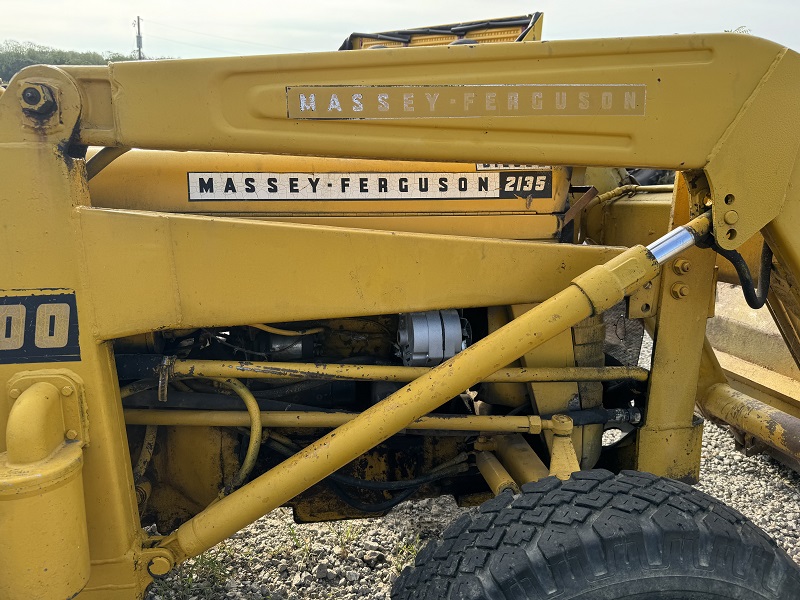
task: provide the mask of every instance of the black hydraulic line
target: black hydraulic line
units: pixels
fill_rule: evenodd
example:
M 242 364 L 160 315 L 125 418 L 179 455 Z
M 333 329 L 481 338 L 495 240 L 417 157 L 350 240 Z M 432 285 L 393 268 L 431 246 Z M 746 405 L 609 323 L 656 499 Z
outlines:
M 527 35 L 534 26 L 539 19 L 541 18 L 542 14 L 541 12 L 537 12 L 532 15 L 530 20 L 528 24 L 523 31 L 517 38 L 515 41 L 519 42 L 524 40 Z
M 450 469 L 445 469 L 440 472 L 419 478 L 398 482 L 378 482 L 359 479 L 335 473 L 328 476 L 324 481 L 340 500 L 357 510 L 368 513 L 378 513 L 387 511 L 413 496 L 424 484 L 450 475 Z M 366 503 L 354 497 L 343 489 L 341 485 L 376 491 L 389 491 L 400 490 L 391 498 L 381 503 Z M 287 457 L 294 455 L 297 450 L 293 450 L 274 440 L 268 439 L 263 443 Z M 398 484 L 404 486 L 399 488 Z
M 456 469 L 460 466 L 456 464 L 448 468 L 412 479 L 397 481 L 389 481 L 385 482 L 362 479 L 336 473 L 331 474 L 328 478 L 339 484 L 357 488 L 379 491 L 391 491 L 404 490 L 410 488 L 417 488 L 442 478 L 457 474 L 462 471 Z M 291 448 L 276 440 L 267 438 L 265 444 L 288 458 L 296 454 L 299 448 Z
M 258 398 L 277 399 L 289 395 L 293 395 L 328 385 L 331 381 L 323 380 L 309 380 L 268 389 L 252 391 L 253 395 Z
M 182 409 L 222 411 L 243 410 L 241 400 L 236 396 L 219 393 L 169 391 L 167 403 L 159 402 L 156 391 L 148 388 L 124 398 L 122 403 L 124 408 Z M 330 408 L 314 406 L 301 403 L 288 402 L 267 398 L 261 398 L 254 394 L 260 409 L 264 411 L 294 411 L 317 412 L 338 412 Z
M 398 493 L 393 497 L 381 503 L 365 503 L 349 494 L 333 481 L 325 481 L 334 493 L 340 500 L 359 511 L 367 513 L 378 513 L 385 512 L 393 508 L 402 502 L 410 498 L 417 492 L 419 488 L 410 488 Z
M 746 262 L 739 252 L 735 250 L 725 250 L 714 243 L 714 249 L 734 266 L 738 276 L 746 302 L 752 309 L 759 309 L 764 305 L 768 296 L 773 253 L 766 241 L 763 242 L 760 262 L 760 269 L 757 290 L 754 286 L 752 275 Z
M 557 414 L 563 414 L 571 418 L 574 426 L 579 426 L 595 424 L 620 423 L 629 423 L 635 425 L 641 423 L 641 412 L 636 408 L 624 408 L 608 409 L 600 407 L 573 411 L 569 411 Z M 544 419 L 550 419 L 552 415 L 541 416 Z

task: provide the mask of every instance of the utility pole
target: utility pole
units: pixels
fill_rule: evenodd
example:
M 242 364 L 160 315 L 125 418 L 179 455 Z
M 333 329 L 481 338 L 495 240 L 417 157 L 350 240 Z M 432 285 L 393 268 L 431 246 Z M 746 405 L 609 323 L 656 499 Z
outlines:
M 142 47 L 141 22 L 141 17 L 137 16 L 136 24 L 137 28 L 137 33 L 136 38 L 138 53 L 138 60 L 143 60 Z

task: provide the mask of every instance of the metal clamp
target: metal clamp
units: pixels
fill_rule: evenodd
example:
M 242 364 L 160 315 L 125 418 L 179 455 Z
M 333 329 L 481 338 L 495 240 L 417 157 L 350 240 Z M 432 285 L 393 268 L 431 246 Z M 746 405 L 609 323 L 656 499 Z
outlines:
M 174 365 L 176 360 L 176 356 L 164 356 L 162 361 L 158 368 L 158 398 L 159 402 L 167 403 L 167 391 L 170 378 L 174 376 Z

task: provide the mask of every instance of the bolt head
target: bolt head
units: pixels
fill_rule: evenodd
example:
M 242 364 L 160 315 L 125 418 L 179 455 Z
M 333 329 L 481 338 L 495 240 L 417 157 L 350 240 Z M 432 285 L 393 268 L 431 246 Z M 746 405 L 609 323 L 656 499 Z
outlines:
M 672 286 L 671 291 L 672 296 L 676 299 L 681 299 L 685 298 L 689 296 L 690 292 L 689 286 L 681 282 L 677 282 Z
M 37 104 L 41 99 L 41 92 L 34 87 L 28 87 L 23 90 L 22 94 L 22 98 L 25 103 L 32 106 Z
M 18 398 L 21 394 L 21 390 L 17 388 L 12 388 L 8 393 L 10 398 L 14 399 Z
M 68 440 L 74 440 L 78 438 L 78 433 L 75 429 L 70 429 L 66 431 L 65 435 Z
M 568 435 L 572 432 L 573 422 L 569 416 L 561 414 L 556 414 L 551 417 L 552 427 L 552 432 L 556 435 Z
M 68 396 L 72 394 L 74 390 L 71 386 L 67 385 L 68 386 L 63 386 L 61 389 L 61 394 L 64 396 Z
M 687 259 L 678 258 L 673 263 L 673 271 L 678 275 L 682 275 L 688 273 L 691 269 L 691 264 Z
M 172 563 L 166 557 L 158 556 L 150 560 L 148 567 L 148 571 L 152 577 L 161 577 L 167 574 L 172 569 Z
M 737 212 L 733 210 L 730 210 L 725 213 L 723 217 L 725 223 L 729 225 L 733 225 L 738 222 L 739 216 Z
M 22 90 L 19 97 L 22 103 L 24 112 L 32 116 L 37 115 L 42 117 L 46 117 L 50 115 L 55 111 L 56 107 L 55 97 L 52 91 L 48 86 L 38 83 L 31 83 Z

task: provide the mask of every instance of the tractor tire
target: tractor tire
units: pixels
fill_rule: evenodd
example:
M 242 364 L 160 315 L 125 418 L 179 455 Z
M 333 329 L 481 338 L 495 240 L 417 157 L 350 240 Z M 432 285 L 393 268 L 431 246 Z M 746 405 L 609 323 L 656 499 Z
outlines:
M 515 498 L 509 490 L 482 505 L 478 513 L 461 516 L 446 529 L 441 539 L 428 545 L 418 554 L 414 566 L 406 568 L 394 584 L 392 598 L 398 600 L 754 600 L 800 600 L 800 568 L 766 534 L 738 512 L 686 484 L 641 472 L 625 471 L 616 476 L 605 470 L 577 472 L 566 483 L 552 477 L 525 485 Z

